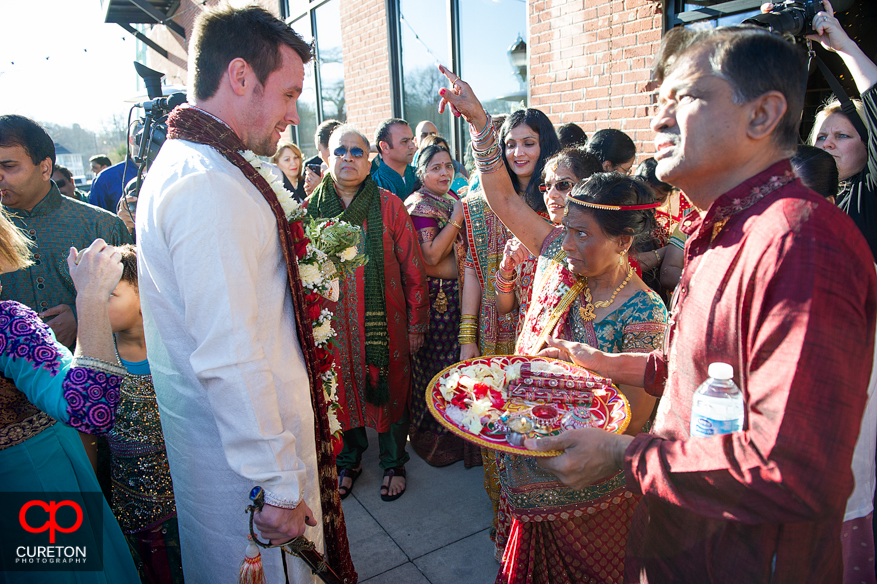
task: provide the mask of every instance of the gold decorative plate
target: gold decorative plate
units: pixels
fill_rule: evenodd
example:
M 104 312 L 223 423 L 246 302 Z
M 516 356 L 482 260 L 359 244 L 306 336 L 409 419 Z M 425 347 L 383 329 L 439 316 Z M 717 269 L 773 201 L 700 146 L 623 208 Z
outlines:
M 597 381 L 604 381 L 604 378 L 576 365 L 564 361 L 538 356 L 496 355 L 488 357 L 479 357 L 457 363 L 439 372 L 431 381 L 426 390 L 426 402 L 431 413 L 441 425 L 462 438 L 483 447 L 525 456 L 548 457 L 560 455 L 559 451 L 537 452 L 509 444 L 506 439 L 506 429 L 502 423 L 489 423 L 477 435 L 453 421 L 447 414 L 447 403 L 440 390 L 441 383 L 454 372 L 473 364 L 496 365 L 502 368 L 518 362 L 544 362 L 564 368 L 568 374 Z M 590 407 L 576 407 L 555 403 L 550 405 L 561 413 L 560 419 L 544 431 L 538 432 L 540 436 L 558 435 L 565 430 L 583 426 L 597 427 L 619 435 L 626 430 L 630 420 L 630 406 L 625 396 L 613 385 L 607 383 L 604 388 L 592 390 L 593 398 Z M 507 402 L 504 412 L 512 413 L 526 411 L 536 406 L 545 405 L 539 402 L 520 400 L 516 398 Z

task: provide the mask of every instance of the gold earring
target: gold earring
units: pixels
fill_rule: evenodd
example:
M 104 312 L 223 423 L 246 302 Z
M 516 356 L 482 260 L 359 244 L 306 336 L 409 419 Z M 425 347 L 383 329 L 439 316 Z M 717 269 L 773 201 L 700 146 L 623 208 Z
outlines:
M 619 253 L 619 265 L 624 267 L 625 263 L 626 257 L 625 257 L 627 252 L 625 250 Z

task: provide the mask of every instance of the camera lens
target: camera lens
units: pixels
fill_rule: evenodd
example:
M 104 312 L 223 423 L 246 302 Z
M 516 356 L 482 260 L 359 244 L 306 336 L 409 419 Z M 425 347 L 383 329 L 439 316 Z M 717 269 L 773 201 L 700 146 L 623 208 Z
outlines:
M 793 36 L 799 36 L 805 34 L 805 24 L 807 20 L 803 9 L 796 7 L 787 7 L 780 10 L 757 15 L 743 21 L 743 24 L 753 24 L 767 28 L 772 32 L 783 34 L 789 34 Z

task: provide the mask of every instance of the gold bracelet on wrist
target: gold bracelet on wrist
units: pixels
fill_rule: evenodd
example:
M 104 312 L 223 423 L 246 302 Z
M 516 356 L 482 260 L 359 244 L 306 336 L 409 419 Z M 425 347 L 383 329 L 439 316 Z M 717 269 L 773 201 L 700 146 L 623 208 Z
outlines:
M 463 230 L 463 225 L 457 223 L 452 220 L 449 220 L 448 223 L 450 225 L 461 231 Z

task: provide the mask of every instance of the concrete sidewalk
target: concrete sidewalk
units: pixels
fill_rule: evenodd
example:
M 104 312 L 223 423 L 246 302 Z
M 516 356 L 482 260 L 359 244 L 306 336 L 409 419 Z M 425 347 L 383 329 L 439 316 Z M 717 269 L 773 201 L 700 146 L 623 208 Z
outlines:
M 462 462 L 440 468 L 430 467 L 408 447 L 411 459 L 407 465 L 407 492 L 395 502 L 383 502 L 379 496 L 383 473 L 378 464 L 378 443 L 376 431 L 368 429 L 370 446 L 363 458 L 363 470 L 351 494 L 342 502 L 353 561 L 362 584 L 493 584 L 500 566 L 494 559 L 494 546 L 488 535 L 492 519 L 492 507 L 483 487 L 483 467 L 465 469 Z

